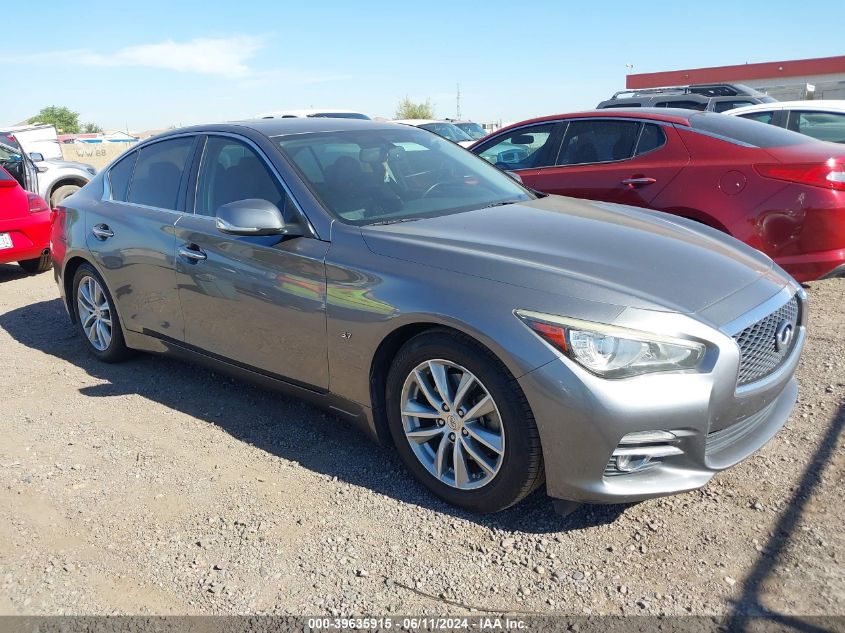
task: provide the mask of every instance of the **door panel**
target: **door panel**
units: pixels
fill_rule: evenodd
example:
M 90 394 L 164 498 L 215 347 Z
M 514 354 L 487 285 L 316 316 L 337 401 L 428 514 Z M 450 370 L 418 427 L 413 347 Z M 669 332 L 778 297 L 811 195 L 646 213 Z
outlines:
M 276 376 L 323 389 L 328 388 L 328 373 L 325 306 L 326 288 L 324 260 L 329 244 L 312 238 L 236 237 L 219 233 L 212 217 L 185 214 L 176 224 L 176 249 L 186 248 L 206 256 L 199 260 L 177 255 L 176 274 L 179 296 L 185 321 L 185 342 L 192 346 Z
M 689 155 L 673 127 L 647 124 L 637 139 L 637 149 L 632 151 L 649 150 L 632 158 L 595 163 L 579 161 L 593 157 L 601 159 L 604 155 L 601 143 L 590 143 L 598 147 L 574 148 L 568 143 L 579 140 L 572 133 L 578 131 L 571 125 L 562 143 L 558 163 L 576 159 L 580 164 L 569 164 L 538 170 L 519 172 L 525 184 L 540 191 L 567 196 L 604 201 L 647 208 L 661 190 L 674 178 L 689 161 Z M 627 152 L 628 140 L 620 137 L 618 146 L 610 151 Z M 665 136 L 665 142 L 661 145 L 652 137 L 656 128 Z
M 184 214 L 177 223 L 174 249 L 179 296 L 185 321 L 185 342 L 191 346 L 260 371 L 319 389 L 328 388 L 328 370 L 326 328 L 326 274 L 324 260 L 330 243 L 307 237 L 250 237 L 227 235 L 216 229 L 214 213 L 223 204 L 246 199 L 264 199 L 276 205 L 288 223 L 297 220 L 297 210 L 283 186 L 254 146 L 234 137 L 212 135 L 207 138 L 203 159 L 196 175 L 195 214 Z
M 90 206 L 86 214 L 86 243 L 101 271 L 116 304 L 123 324 L 129 330 L 150 332 L 181 339 L 183 334 L 183 323 L 176 285 L 174 266 L 174 227 L 187 179 L 184 171 L 194 151 L 195 137 L 183 136 L 151 143 L 128 155 L 113 166 L 108 175 L 111 185 L 110 198 Z
M 149 331 L 176 338 L 182 337 L 182 319 L 176 288 L 173 251 L 175 242 L 173 227 L 177 215 L 170 211 L 141 207 L 116 201 L 102 201 L 88 207 L 86 214 L 86 243 L 105 280 L 115 302 L 124 327 L 136 332 Z M 101 237 L 94 236 L 95 230 Z

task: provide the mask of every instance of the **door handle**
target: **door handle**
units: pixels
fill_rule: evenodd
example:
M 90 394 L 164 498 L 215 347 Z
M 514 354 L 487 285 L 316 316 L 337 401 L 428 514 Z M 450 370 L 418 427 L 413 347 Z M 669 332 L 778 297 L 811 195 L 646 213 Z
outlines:
M 649 177 L 631 177 L 633 178 L 628 178 L 621 181 L 621 184 L 626 185 L 633 188 L 634 187 L 647 185 L 656 183 L 658 181 L 656 179 Z
M 207 256 L 201 249 L 187 245 L 178 247 L 178 255 L 194 263 L 200 261 L 207 259 Z
M 94 236 L 99 240 L 104 241 L 109 238 L 114 236 L 114 232 L 105 224 L 100 223 L 92 227 L 91 231 Z

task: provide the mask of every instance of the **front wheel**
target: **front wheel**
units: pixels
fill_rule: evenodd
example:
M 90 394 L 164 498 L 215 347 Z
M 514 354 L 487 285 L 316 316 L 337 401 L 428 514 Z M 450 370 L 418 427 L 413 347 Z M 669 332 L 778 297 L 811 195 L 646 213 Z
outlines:
M 524 394 L 505 366 L 490 352 L 468 337 L 446 330 L 437 330 L 418 335 L 405 344 L 396 357 L 388 375 L 386 393 L 390 431 L 401 458 L 415 477 L 439 497 L 450 503 L 475 512 L 488 513 L 504 509 L 518 502 L 535 489 L 543 481 L 543 463 L 538 431 Z
M 112 299 L 104 281 L 97 271 L 90 264 L 82 264 L 75 273 L 73 283 L 73 298 L 78 330 L 89 351 L 99 359 L 105 362 L 119 362 L 131 355 L 131 350 L 126 346 L 119 318 Z

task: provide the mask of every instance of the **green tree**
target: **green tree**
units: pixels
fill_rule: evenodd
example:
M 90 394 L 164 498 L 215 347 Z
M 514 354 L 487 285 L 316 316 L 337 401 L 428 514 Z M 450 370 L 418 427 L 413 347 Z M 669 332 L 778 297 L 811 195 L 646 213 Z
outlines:
M 423 103 L 413 103 L 407 95 L 398 105 L 395 115 L 395 119 L 436 119 L 433 107 L 429 98 Z
M 79 113 L 62 106 L 49 106 L 41 109 L 39 113 L 27 121 L 30 123 L 37 123 L 50 124 L 54 125 L 59 133 L 64 133 L 69 134 L 78 133 L 80 129 Z
M 82 124 L 80 130 L 83 133 L 103 133 L 103 128 L 97 124 L 92 122 L 86 122 Z

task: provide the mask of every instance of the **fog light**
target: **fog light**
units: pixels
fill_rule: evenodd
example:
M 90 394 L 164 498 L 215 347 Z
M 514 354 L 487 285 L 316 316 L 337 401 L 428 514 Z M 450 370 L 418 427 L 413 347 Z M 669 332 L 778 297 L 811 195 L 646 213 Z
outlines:
M 664 458 L 684 453 L 676 444 L 679 438 L 669 431 L 657 430 L 628 433 L 623 437 L 609 461 L 605 469 L 605 476 L 624 475 L 639 472 L 659 465 Z
M 653 465 L 651 457 L 646 455 L 623 455 L 615 457 L 615 466 L 617 470 L 623 473 L 630 473 L 638 471 L 650 465 Z

